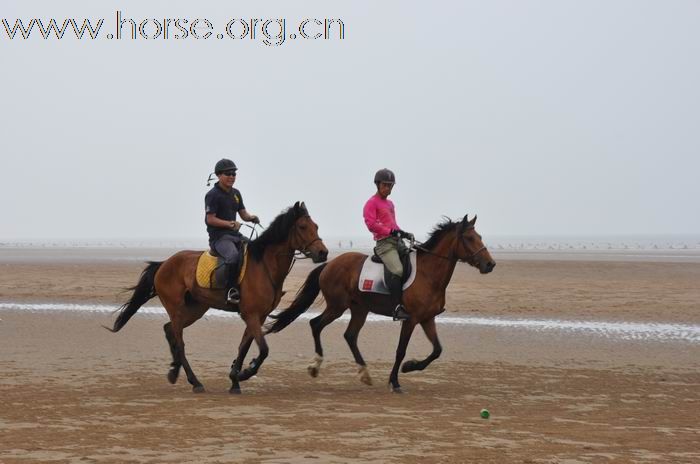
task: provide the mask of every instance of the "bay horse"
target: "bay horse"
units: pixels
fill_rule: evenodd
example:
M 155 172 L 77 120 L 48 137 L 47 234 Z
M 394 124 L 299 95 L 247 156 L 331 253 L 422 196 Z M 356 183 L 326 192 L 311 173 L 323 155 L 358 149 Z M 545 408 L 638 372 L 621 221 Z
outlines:
M 399 367 L 405 356 L 406 349 L 415 326 L 420 323 L 433 348 L 431 354 L 423 361 L 409 360 L 400 367 L 403 373 L 424 369 L 441 354 L 442 349 L 436 332 L 435 317 L 444 311 L 446 289 L 451 279 L 457 262 L 465 262 L 476 268 L 483 274 L 491 273 L 496 264 L 475 228 L 476 216 L 470 221 L 466 214 L 460 222 L 445 221 L 437 225 L 426 242 L 417 248 L 417 268 L 414 283 L 404 291 L 402 299 L 406 310 L 410 315 L 410 319 L 403 321 L 395 361 L 389 380 L 391 390 L 396 393 L 402 392 L 398 379 Z M 308 369 L 311 376 L 317 377 L 323 360 L 323 349 L 321 345 L 320 335 L 323 328 L 338 318 L 350 307 L 351 318 L 344 336 L 359 368 L 360 380 L 371 385 L 371 379 L 365 362 L 357 346 L 357 339 L 369 312 L 391 317 L 392 309 L 388 295 L 362 292 L 358 289 L 358 282 L 363 263 L 369 256 L 356 252 L 347 252 L 314 269 L 308 276 L 290 306 L 270 318 L 276 319 L 266 327 L 268 333 L 279 332 L 307 310 L 321 291 L 326 302 L 326 308 L 320 315 L 311 319 L 310 324 L 314 340 L 316 357 Z
M 291 267 L 296 250 L 318 263 L 327 261 L 328 250 L 318 235 L 318 226 L 311 218 L 304 203 L 298 202 L 277 216 L 265 231 L 248 244 L 248 263 L 240 288 L 241 298 L 238 309 L 246 327 L 229 375 L 232 382 L 230 393 L 240 393 L 240 382 L 256 374 L 268 354 L 268 346 L 264 338 L 262 326 L 267 316 L 278 304 L 283 294 L 282 285 Z M 122 306 L 112 328 L 105 327 L 112 332 L 118 332 L 144 303 L 158 295 L 171 320 L 163 326 L 172 356 L 172 363 L 167 377 L 170 383 L 175 383 L 181 367 L 185 369 L 188 381 L 192 386 L 195 393 L 204 392 L 204 387 L 195 375 L 186 357 L 183 330 L 199 319 L 211 308 L 231 310 L 226 306 L 226 289 L 208 289 L 198 286 L 196 280 L 196 270 L 201 251 L 181 251 L 162 262 L 150 262 L 143 271 L 130 299 Z M 242 364 L 254 338 L 260 353 L 245 370 L 241 371 Z

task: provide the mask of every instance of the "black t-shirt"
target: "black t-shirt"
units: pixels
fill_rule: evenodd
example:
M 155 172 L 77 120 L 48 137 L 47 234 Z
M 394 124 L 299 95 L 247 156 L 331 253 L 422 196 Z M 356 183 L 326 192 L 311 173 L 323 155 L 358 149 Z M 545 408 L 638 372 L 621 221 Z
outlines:
M 206 214 L 213 213 L 217 218 L 228 221 L 236 221 L 237 213 L 245 208 L 240 191 L 234 188 L 227 192 L 222 189 L 217 182 L 213 188 L 205 195 L 205 224 L 206 222 Z M 214 242 L 224 235 L 240 235 L 239 233 L 227 228 L 214 227 L 207 224 L 207 231 L 209 234 L 210 242 Z

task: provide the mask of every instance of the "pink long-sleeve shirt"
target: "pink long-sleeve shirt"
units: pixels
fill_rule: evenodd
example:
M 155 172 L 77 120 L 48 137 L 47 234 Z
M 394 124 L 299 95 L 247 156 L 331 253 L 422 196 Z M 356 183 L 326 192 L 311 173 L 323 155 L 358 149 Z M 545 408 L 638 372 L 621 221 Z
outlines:
M 396 222 L 394 205 L 392 201 L 387 199 L 382 199 L 377 193 L 366 202 L 363 211 L 364 221 L 368 228 L 373 234 L 374 240 L 380 240 L 389 236 L 392 230 L 400 228 Z

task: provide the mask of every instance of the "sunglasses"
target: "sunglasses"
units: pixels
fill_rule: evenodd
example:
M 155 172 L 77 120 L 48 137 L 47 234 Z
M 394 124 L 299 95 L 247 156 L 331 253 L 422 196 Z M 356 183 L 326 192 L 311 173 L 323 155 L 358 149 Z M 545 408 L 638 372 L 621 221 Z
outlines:
M 223 171 L 221 174 L 221 175 L 228 176 L 236 176 L 236 171 Z

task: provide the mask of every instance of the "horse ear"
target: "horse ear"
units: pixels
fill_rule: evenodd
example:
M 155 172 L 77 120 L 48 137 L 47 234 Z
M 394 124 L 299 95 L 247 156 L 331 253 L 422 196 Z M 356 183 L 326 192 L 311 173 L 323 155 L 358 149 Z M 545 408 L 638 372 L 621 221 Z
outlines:
M 477 215 L 475 215 L 473 219 L 468 223 L 472 226 L 474 226 L 475 223 L 477 219 Z
M 295 203 L 293 207 L 295 211 L 299 209 L 300 202 L 299 201 L 295 202 Z
M 459 233 L 461 233 L 466 229 L 468 220 L 468 214 L 463 217 L 463 219 L 459 222 L 458 231 L 459 229 Z
M 307 209 L 304 201 L 303 200 L 300 204 L 300 208 L 304 211 L 307 211 Z

